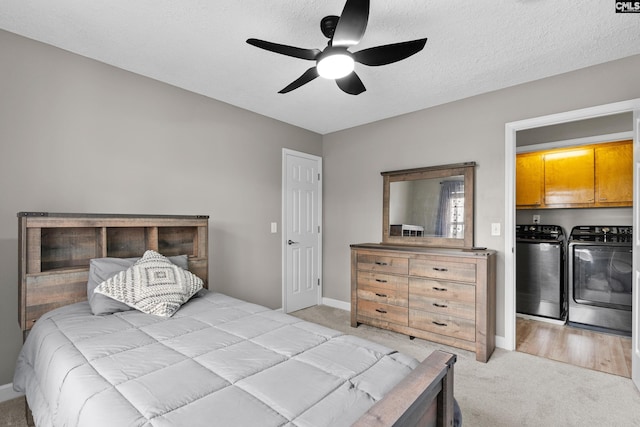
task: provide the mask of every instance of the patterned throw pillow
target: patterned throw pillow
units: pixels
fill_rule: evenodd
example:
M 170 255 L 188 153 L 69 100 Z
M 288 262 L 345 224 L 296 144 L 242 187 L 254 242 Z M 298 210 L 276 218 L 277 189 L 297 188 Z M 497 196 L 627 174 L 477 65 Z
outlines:
M 180 307 L 202 288 L 204 282 L 192 273 L 177 266 L 162 255 L 149 249 L 144 254 L 142 258 L 129 268 L 104 281 L 97 286 L 94 292 L 113 298 L 145 313 L 166 317 L 172 316 Z

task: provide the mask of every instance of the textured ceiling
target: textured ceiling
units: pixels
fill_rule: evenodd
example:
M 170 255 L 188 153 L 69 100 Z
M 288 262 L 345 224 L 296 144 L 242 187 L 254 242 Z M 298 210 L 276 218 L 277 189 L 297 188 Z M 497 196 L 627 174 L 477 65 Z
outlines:
M 288 94 L 276 93 L 312 66 L 313 62 L 275 54 L 246 44 L 245 40 L 252 37 L 298 47 L 323 49 L 327 43 L 318 26 L 322 17 L 341 13 L 345 0 L 304 1 L 296 0 L 113 0 L 100 2 L 83 0 L 0 0 L 0 28 L 36 40 L 322 134 L 426 108 L 478 94 L 640 53 L 640 14 L 616 14 L 613 0 L 459 0 L 372 0 L 368 27 L 361 43 L 353 50 L 427 37 L 428 41 L 423 51 L 401 62 L 379 67 L 356 64 L 356 70 L 368 90 L 357 96 L 348 95 L 339 90 L 333 81 L 320 78 Z

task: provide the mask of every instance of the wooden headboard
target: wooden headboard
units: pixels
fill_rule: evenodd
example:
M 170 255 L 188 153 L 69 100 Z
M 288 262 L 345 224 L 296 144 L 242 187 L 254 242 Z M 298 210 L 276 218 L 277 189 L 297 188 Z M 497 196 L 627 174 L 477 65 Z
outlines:
M 121 258 L 142 256 L 146 250 L 151 249 L 168 256 L 188 254 L 189 270 L 204 280 L 204 286 L 208 288 L 208 216 L 80 214 L 31 212 L 19 212 L 19 323 L 23 332 L 27 332 L 41 315 L 53 309 L 88 299 L 86 291 L 89 269 L 89 263 L 92 258 L 113 257 Z

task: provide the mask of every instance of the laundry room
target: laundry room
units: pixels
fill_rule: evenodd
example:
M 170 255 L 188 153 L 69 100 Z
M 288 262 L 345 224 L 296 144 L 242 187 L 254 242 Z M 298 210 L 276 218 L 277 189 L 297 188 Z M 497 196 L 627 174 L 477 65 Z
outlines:
M 631 113 L 622 113 L 563 124 L 525 130 L 517 133 L 516 152 L 516 334 L 517 350 L 623 376 L 630 377 L 632 287 L 633 181 L 633 118 Z

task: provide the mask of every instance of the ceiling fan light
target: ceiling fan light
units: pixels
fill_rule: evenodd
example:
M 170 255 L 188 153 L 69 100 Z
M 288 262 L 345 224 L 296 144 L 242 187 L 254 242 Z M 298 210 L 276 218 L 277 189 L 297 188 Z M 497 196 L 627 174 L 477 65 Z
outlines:
M 338 79 L 346 76 L 354 70 L 354 60 L 352 56 L 347 53 L 342 52 L 326 55 L 325 55 L 317 62 L 317 70 L 319 75 L 324 78 L 331 79 Z

